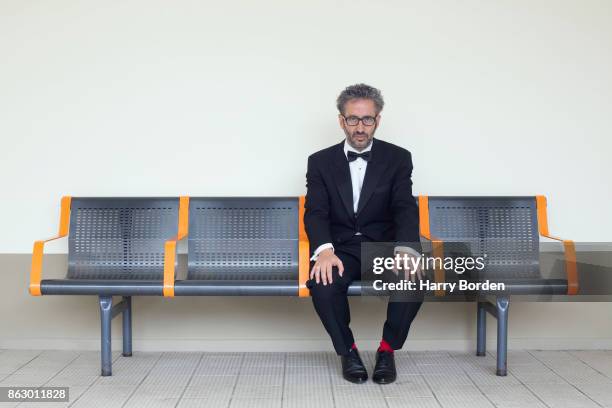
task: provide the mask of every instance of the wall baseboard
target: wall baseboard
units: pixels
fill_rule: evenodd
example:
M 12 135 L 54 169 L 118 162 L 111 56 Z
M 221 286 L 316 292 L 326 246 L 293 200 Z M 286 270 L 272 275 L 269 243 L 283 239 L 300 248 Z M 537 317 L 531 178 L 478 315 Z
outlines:
M 200 339 L 140 339 L 134 338 L 133 351 L 204 352 L 271 352 L 275 351 L 286 352 L 300 352 L 333 351 L 331 344 L 328 340 L 312 339 L 308 340 L 250 339 L 226 339 L 222 340 Z M 612 349 L 612 338 L 516 338 L 509 340 L 509 350 L 589 350 Z M 46 338 L 0 338 L 0 349 L 84 350 L 100 350 L 100 339 Z M 438 339 L 407 340 L 404 350 L 415 351 L 427 351 L 438 350 L 471 352 L 475 347 L 475 341 L 459 339 L 444 340 Z M 367 350 L 375 350 L 378 345 L 378 340 L 357 339 L 360 349 Z M 494 336 L 487 339 L 488 350 L 494 351 L 496 347 L 496 340 Z M 116 336 L 113 340 L 113 350 L 121 350 L 121 338 Z

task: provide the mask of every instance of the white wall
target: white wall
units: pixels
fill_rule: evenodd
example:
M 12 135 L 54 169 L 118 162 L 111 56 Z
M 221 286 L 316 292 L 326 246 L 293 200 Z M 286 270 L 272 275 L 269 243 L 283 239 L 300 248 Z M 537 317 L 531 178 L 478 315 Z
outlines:
M 29 298 L 25 292 L 31 243 L 56 232 L 60 196 L 229 195 L 299 195 L 305 193 L 306 155 L 341 140 L 334 100 L 344 86 L 362 81 L 381 88 L 387 103 L 378 137 L 401 145 L 414 152 L 414 194 L 447 195 L 548 195 L 551 232 L 580 241 L 612 240 L 610 175 L 612 171 L 612 4 L 609 0 L 323 1 L 174 1 L 130 0 L 97 2 L 0 0 L 0 255 L 4 286 L 0 347 L 97 347 L 96 305 L 92 298 Z M 257 339 L 254 348 L 332 349 L 308 301 L 296 299 L 178 299 L 169 306 L 164 298 L 137 300 L 137 346 L 141 348 L 184 349 L 233 344 L 226 340 Z M 612 345 L 612 328 L 599 323 L 610 319 L 611 304 L 518 304 L 511 311 L 511 347 L 596 347 Z M 470 345 L 474 326 L 473 305 L 427 304 L 410 339 L 425 348 Z M 375 343 L 385 309 L 355 302 L 357 336 Z M 50 252 L 66 252 L 65 243 L 48 247 Z M 199 308 L 218 313 L 200 317 Z M 227 330 L 215 330 L 221 320 Z
M 179 1 L 0 1 L 0 172 L 2 179 L 0 253 L 29 253 L 33 241 L 56 231 L 60 195 L 303 195 L 306 155 L 341 140 L 333 101 L 345 85 L 363 81 L 382 89 L 387 103 L 378 137 L 404 146 L 413 152 L 415 193 L 440 194 L 547 194 L 552 232 L 578 240 L 611 240 L 612 222 L 608 214 L 612 191 L 609 185 L 612 118 L 612 4 L 609 0 L 441 1 L 235 1 L 225 2 Z

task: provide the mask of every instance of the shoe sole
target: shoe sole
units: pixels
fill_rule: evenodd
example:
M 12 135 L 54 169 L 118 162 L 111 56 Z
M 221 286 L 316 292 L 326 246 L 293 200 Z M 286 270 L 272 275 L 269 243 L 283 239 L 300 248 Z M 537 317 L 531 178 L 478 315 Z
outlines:
M 347 381 L 356 384 L 361 384 L 367 382 L 367 378 L 363 379 L 349 379 L 345 377 L 342 377 Z
M 396 379 L 394 379 L 390 381 L 380 380 L 373 380 L 375 383 L 383 385 L 388 384 L 390 384 L 396 381 Z

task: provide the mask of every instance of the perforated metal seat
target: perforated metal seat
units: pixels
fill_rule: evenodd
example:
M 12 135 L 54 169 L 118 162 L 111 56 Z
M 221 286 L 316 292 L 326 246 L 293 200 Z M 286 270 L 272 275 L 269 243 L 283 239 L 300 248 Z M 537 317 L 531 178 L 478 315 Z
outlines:
M 164 243 L 177 233 L 178 208 L 179 202 L 177 198 L 72 198 L 70 209 L 68 268 L 66 279 L 50 279 L 41 281 L 41 290 L 43 294 L 162 295 L 164 263 Z
M 192 197 L 190 201 L 188 245 L 188 269 L 187 280 L 175 282 L 175 295 L 297 295 L 299 258 L 298 249 L 299 199 L 295 197 L 196 198 Z
M 566 294 L 568 289 L 567 279 L 543 279 L 540 269 L 539 258 L 539 236 L 536 197 L 429 197 L 429 222 L 432 236 L 444 242 L 445 249 L 454 246 L 463 246 L 469 255 L 475 257 L 483 257 L 485 266 L 484 270 L 478 272 L 477 281 L 489 280 L 506 283 L 506 293 L 525 294 Z M 452 271 L 447 271 L 445 280 L 455 280 L 460 277 Z

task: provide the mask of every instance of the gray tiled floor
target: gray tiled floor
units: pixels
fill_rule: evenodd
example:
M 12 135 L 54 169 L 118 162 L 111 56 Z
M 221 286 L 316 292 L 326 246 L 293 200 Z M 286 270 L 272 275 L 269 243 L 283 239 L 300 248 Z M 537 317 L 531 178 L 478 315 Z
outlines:
M 99 356 L 98 352 L 0 350 L 0 386 L 69 386 L 71 402 L 67 403 L 0 403 L 0 407 L 59 406 L 84 407 L 282 407 L 304 408 L 309 407 L 386 407 L 497 407 L 508 408 L 539 407 L 612 407 L 612 350 L 590 351 L 510 351 L 509 356 L 509 376 L 495 377 L 495 353 L 480 358 L 467 353 L 437 351 L 425 352 L 396 352 L 399 379 L 393 384 L 380 386 L 370 382 L 360 385 L 347 384 L 341 377 L 338 357 L 331 353 L 137 353 L 128 359 L 114 352 L 113 377 L 99 377 Z M 373 367 L 374 352 L 362 352 L 367 367 Z

